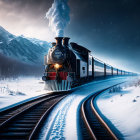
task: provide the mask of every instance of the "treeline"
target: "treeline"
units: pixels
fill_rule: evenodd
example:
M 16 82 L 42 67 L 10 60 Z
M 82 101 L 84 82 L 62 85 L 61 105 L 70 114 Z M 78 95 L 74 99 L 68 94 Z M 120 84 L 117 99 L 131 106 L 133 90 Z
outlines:
M 14 79 L 14 77 L 23 76 L 41 76 L 43 73 L 43 65 L 32 65 L 21 62 L 20 61 L 9 58 L 0 54 L 0 79 L 13 77 Z

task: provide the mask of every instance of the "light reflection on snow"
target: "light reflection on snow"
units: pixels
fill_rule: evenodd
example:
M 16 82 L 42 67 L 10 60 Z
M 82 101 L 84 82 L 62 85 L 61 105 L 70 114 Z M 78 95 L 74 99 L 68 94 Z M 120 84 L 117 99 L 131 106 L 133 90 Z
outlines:
M 105 80 L 97 81 L 92 82 L 81 86 L 77 88 L 76 89 L 75 91 L 63 100 L 56 106 L 47 120 L 41 133 L 40 138 L 42 140 L 55 138 L 56 139 L 65 139 L 70 140 L 74 139 L 74 140 L 78 139 L 79 132 L 78 131 L 77 121 L 79 118 L 77 117 L 77 113 L 79 105 L 83 99 L 97 91 L 101 90 L 110 86 L 126 80 L 128 79 L 124 77 L 125 78 L 114 78 Z M 37 96 L 47 92 L 42 89 L 44 89 L 44 85 L 39 78 L 35 78 L 31 77 L 33 78 L 23 78 L 11 80 L 0 81 L 0 90 L 4 87 L 11 90 L 11 91 L 23 93 L 27 95 L 22 96 L 20 95 L 13 96 L 9 95 L 9 92 L 5 90 L 0 95 L 0 106 L 1 108 L 12 104 L 31 97 Z
M 108 87 L 124 81 L 128 79 L 124 78 L 112 78 L 114 79 L 110 79 L 99 81 L 95 81 L 81 86 L 76 88 L 76 90 L 71 93 L 73 94 L 71 94 L 59 103 L 54 109 L 49 116 L 49 117 L 46 121 L 44 126 L 41 132 L 41 134 L 39 138 L 41 140 L 51 139 L 55 138 L 56 140 L 58 139 L 77 140 L 79 137 L 79 132 L 78 127 L 79 129 L 77 122 L 79 118 L 77 117 L 79 116 L 77 111 L 80 104 L 83 99 L 98 91 Z M 62 122 L 64 124 L 59 124 Z M 54 128 L 58 127 L 57 128 L 57 129 Z M 65 113 L 65 117 L 64 115 Z
M 4 108 L 5 107 L 9 106 L 20 101 L 22 101 L 29 98 L 34 97 L 39 95 L 44 94 L 48 91 L 42 89 L 44 89 L 44 82 L 43 84 L 40 78 L 32 77 L 27 77 L 29 78 L 25 77 L 19 77 L 21 78 L 14 79 L 10 79 L 0 80 L 0 110 Z
M 71 104 L 75 97 L 76 96 L 70 96 L 69 98 L 65 98 L 63 101 L 58 104 L 57 105 L 53 111 L 51 113 L 46 121 L 46 122 L 43 128 L 39 137 L 40 140 L 45 140 L 45 139 L 49 140 L 56 139 L 64 139 L 64 134 L 65 128 L 64 130 L 66 123 L 66 118 L 67 112 L 70 107 Z
M 126 84 L 124 89 L 124 86 L 122 91 L 110 94 L 107 93 L 109 92 L 106 92 L 98 97 L 97 101 L 97 105 L 100 111 L 104 114 L 106 118 L 110 120 L 115 127 L 120 131 L 126 140 L 139 140 L 140 138 L 140 98 L 140 86 L 134 86 L 130 87 L 127 85 Z

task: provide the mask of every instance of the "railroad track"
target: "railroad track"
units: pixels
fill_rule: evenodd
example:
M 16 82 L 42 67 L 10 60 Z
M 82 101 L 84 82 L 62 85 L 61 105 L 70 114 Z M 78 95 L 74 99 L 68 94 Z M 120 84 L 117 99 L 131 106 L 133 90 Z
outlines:
M 80 120 L 82 135 L 82 139 L 87 140 L 92 140 L 90 139 L 97 140 L 118 140 L 117 136 L 114 133 L 109 127 L 107 124 L 100 115 L 99 115 L 97 110 L 96 109 L 94 102 L 95 98 L 104 91 L 108 89 L 108 88 L 95 94 L 91 97 L 84 101 L 81 106 L 81 120 Z
M 8 139 L 12 140 L 16 140 L 16 139 L 20 140 L 24 140 L 29 139 L 27 140 L 35 139 L 44 121 L 49 113 L 58 102 L 68 95 L 66 93 L 60 94 L 62 93 L 54 95 L 49 95 L 43 96 L 34 100 L 21 104 L 9 109 L 2 112 L 0 112 L 0 140 L 8 140 Z

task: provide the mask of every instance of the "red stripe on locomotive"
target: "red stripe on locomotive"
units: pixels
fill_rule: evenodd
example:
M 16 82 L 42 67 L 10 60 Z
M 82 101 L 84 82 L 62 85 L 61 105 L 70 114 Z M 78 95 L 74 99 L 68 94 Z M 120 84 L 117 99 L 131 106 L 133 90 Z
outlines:
M 62 80 L 67 80 L 68 72 L 58 72 L 58 77 Z M 48 75 L 49 79 L 52 80 L 56 80 L 56 72 L 49 72 Z

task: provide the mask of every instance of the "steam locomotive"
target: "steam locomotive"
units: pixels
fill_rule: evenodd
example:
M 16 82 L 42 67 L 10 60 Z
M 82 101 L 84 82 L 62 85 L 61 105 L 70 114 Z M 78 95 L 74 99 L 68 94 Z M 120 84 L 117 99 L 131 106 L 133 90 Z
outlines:
M 132 73 L 125 71 L 120 70 L 104 63 L 95 58 L 91 55 L 91 51 L 84 47 L 72 42 L 69 45 L 69 39 L 71 38 L 65 37 L 56 37 L 56 42 L 52 42 L 52 47 L 50 48 L 48 53 L 44 58 L 45 72 L 43 77 L 42 78 L 43 81 L 45 81 L 45 89 L 49 90 L 58 91 L 65 91 L 69 90 L 73 87 L 98 77 L 103 77 L 117 75 L 132 75 Z

